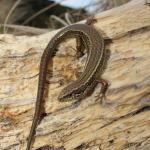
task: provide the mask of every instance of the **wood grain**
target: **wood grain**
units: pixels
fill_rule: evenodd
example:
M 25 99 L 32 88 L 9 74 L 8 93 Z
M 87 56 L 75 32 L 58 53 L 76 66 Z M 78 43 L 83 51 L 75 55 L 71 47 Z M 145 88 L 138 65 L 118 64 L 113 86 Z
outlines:
M 110 57 L 102 77 L 109 81 L 110 85 L 107 94 L 107 99 L 102 105 L 97 97 L 100 90 L 100 85 L 98 85 L 93 94 L 87 98 L 80 102 L 75 101 L 69 102 L 59 102 L 57 97 L 62 88 L 73 80 L 76 80 L 78 72 L 83 70 L 86 59 L 86 55 L 77 60 L 75 56 L 75 40 L 68 40 L 60 45 L 58 53 L 50 63 L 47 78 L 51 84 L 46 85 L 45 100 L 45 105 L 46 115 L 40 124 L 37 129 L 35 142 L 33 146 L 36 149 L 46 145 L 55 148 L 64 148 L 67 150 L 77 149 L 98 150 L 149 150 L 150 144 L 150 56 L 150 7 L 146 4 L 144 0 L 134 0 L 127 4 L 105 12 L 96 15 L 97 22 L 93 24 L 97 30 L 103 33 L 104 36 L 112 39 L 112 43 L 108 43 L 106 47 L 110 52 Z M 0 149 L 5 150 L 24 150 L 26 146 L 26 142 L 30 129 L 33 117 L 36 97 L 39 66 L 41 56 L 45 47 L 51 38 L 57 31 L 44 34 L 43 35 L 30 37 L 26 36 L 0 35 L 0 97 Z

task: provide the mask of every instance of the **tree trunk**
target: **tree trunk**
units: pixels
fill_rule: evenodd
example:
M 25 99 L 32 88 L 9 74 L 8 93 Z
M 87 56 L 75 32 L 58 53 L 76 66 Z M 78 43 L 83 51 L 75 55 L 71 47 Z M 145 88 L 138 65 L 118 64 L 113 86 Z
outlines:
M 73 80 L 76 80 L 78 72 L 83 70 L 86 59 L 86 55 L 77 60 L 75 56 L 75 40 L 71 40 L 61 43 L 57 54 L 49 64 L 47 78 L 51 84 L 46 85 L 45 102 L 44 104 L 46 115 L 39 124 L 36 131 L 36 138 L 32 149 L 37 149 L 44 146 L 48 146 L 54 148 L 63 148 L 67 150 L 77 149 L 100 150 L 149 150 L 150 146 L 150 57 L 150 5 L 143 0 L 134 0 L 129 3 L 111 10 L 103 12 L 95 16 L 97 21 L 92 25 L 100 32 L 102 32 L 103 36 L 111 39 L 112 43 L 106 43 L 106 49 L 110 51 L 110 57 L 107 62 L 107 66 L 102 76 L 105 79 L 110 83 L 106 96 L 105 103 L 101 103 L 97 98 L 101 87 L 98 85 L 92 95 L 84 99 L 80 102 L 76 101 L 62 102 L 58 102 L 58 96 L 63 87 Z M 57 31 L 33 37 L 24 36 L 0 35 L 0 68 L 1 66 L 0 76 L 0 149 L 5 150 L 25 150 L 26 145 L 33 117 L 35 107 L 37 88 L 39 68 L 40 59 L 44 49 L 50 39 Z

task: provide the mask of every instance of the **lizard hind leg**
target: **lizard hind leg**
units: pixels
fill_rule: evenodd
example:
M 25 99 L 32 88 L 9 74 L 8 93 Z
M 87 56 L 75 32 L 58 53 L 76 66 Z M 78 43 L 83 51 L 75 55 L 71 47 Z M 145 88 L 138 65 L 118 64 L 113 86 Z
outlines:
M 76 56 L 78 59 L 84 55 L 85 47 L 83 41 L 81 37 L 76 37 L 76 49 L 77 53 L 76 51 Z

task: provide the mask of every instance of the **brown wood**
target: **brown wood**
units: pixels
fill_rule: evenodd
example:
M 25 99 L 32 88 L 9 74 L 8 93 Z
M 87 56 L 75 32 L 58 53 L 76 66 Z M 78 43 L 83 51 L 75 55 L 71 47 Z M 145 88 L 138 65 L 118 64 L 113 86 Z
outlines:
M 68 83 L 76 79 L 78 71 L 82 71 L 86 60 L 86 56 L 78 60 L 75 57 L 75 40 L 70 40 L 61 44 L 60 49 L 57 55 L 49 65 L 48 79 L 50 83 L 47 87 L 45 95 L 45 109 L 47 114 L 38 127 L 36 138 L 33 149 L 48 145 L 54 148 L 63 147 L 68 150 L 74 149 L 107 150 L 148 150 L 150 146 L 150 84 L 150 29 L 150 7 L 146 5 L 144 0 L 133 0 L 132 2 L 117 8 L 101 13 L 96 16 L 97 22 L 93 24 L 99 31 L 103 32 L 103 35 L 112 39 L 112 43 L 109 43 L 105 48 L 110 50 L 110 57 L 108 61 L 106 69 L 102 76 L 109 81 L 110 86 L 107 92 L 107 100 L 105 104 L 100 104 L 100 100 L 96 99 L 101 86 L 98 86 L 92 95 L 80 102 L 59 102 L 57 98 L 62 88 Z M 43 35 L 30 37 L 24 36 L 0 35 L 0 68 L 1 66 L 0 76 L 0 149 L 5 149 L 16 150 L 14 149 L 24 150 L 26 146 L 26 138 L 28 137 L 33 117 L 37 89 L 38 73 L 40 59 L 43 51 L 50 39 L 56 32 L 52 32 Z

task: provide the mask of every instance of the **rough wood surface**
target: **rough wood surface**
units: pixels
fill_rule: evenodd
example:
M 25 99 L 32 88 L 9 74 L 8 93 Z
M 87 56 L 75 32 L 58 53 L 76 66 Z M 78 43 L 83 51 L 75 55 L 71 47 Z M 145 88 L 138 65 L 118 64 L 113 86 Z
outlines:
M 86 60 L 86 55 L 78 61 L 75 57 L 75 44 L 74 40 L 70 40 L 60 45 L 60 49 L 57 55 L 49 65 L 48 79 L 50 82 L 46 89 L 45 100 L 45 109 L 47 114 L 37 128 L 35 144 L 32 146 L 36 149 L 46 145 L 55 148 L 64 148 L 67 150 L 77 149 L 100 150 L 150 150 L 150 7 L 142 0 L 135 0 L 125 5 L 105 12 L 96 16 L 97 21 L 94 25 L 97 30 L 102 31 L 104 36 L 111 38 L 113 42 L 108 44 L 106 47 L 111 52 L 107 67 L 102 77 L 108 80 L 111 85 L 107 93 L 107 103 L 102 105 L 96 97 L 100 89 L 100 84 L 96 89 L 92 95 L 79 103 L 75 101 L 62 103 L 58 101 L 57 97 L 62 88 L 67 84 L 76 79 L 76 74 L 84 68 L 84 64 Z M 37 36 L 30 37 L 24 36 L 0 35 L 0 111 L 0 149 L 5 150 L 24 150 L 26 146 L 26 140 L 29 134 L 30 129 L 33 117 L 36 97 L 39 66 L 40 59 L 44 49 L 50 39 L 57 31 Z

